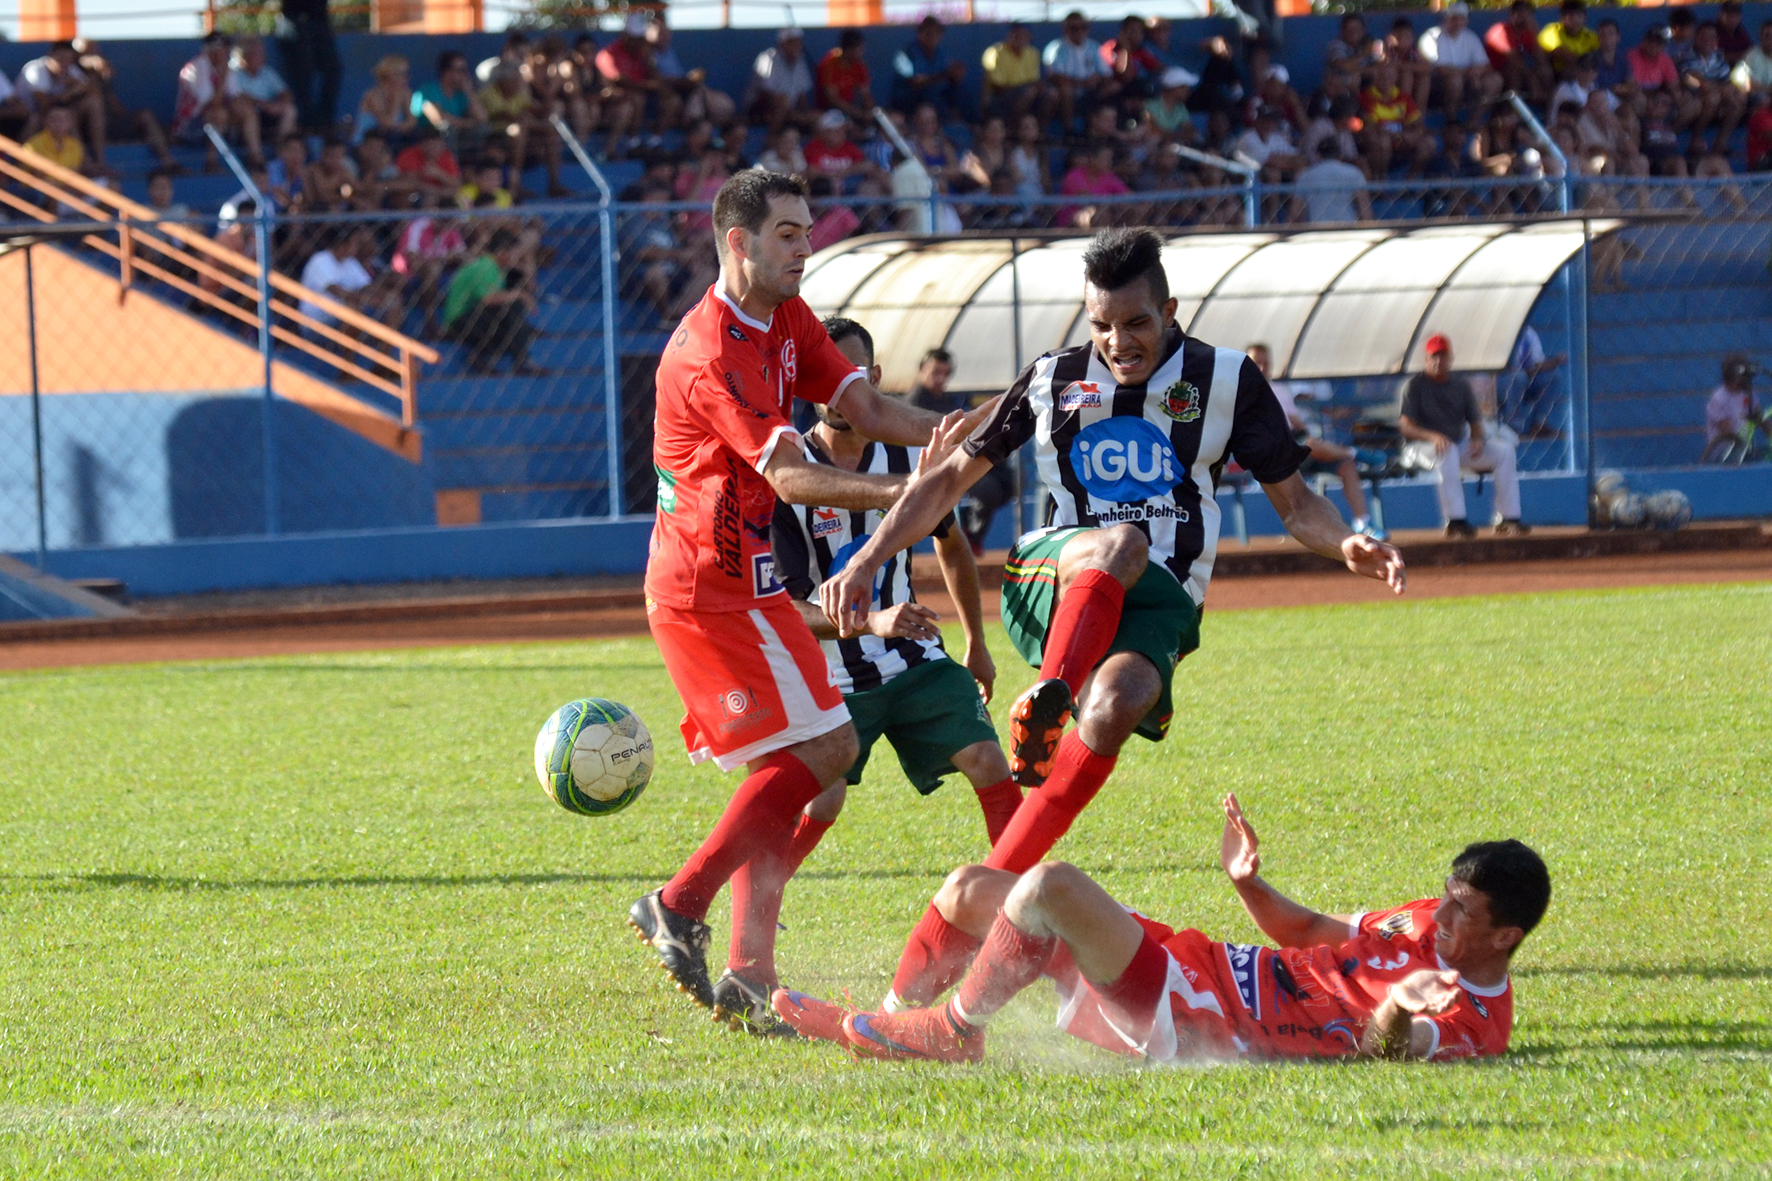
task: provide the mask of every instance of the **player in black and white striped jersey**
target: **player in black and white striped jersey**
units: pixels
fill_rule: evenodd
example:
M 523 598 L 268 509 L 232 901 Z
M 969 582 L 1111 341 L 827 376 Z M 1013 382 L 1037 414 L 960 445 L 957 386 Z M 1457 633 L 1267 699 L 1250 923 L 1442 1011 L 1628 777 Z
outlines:
M 775 931 L 784 885 L 840 813 L 848 786 L 860 784 L 874 744 L 885 737 L 914 788 L 930 795 L 948 774 L 962 773 L 975 788 L 993 844 L 1022 802 L 986 708 L 997 672 L 985 642 L 977 571 L 970 545 L 950 512 L 934 529 L 935 557 L 959 614 L 966 645 L 962 661 L 951 660 L 942 645 L 936 612 L 914 600 L 911 550 L 892 555 L 883 566 L 864 633 L 841 639 L 817 603 L 816 588 L 864 544 L 884 513 L 778 503 L 770 528 L 776 575 L 822 645 L 832 681 L 842 693 L 859 737 L 860 754 L 841 780 L 807 805 L 785 854 L 753 859 L 734 891 L 745 898 L 747 920 L 734 923 L 729 969 L 748 980 L 773 980 L 772 948 L 747 933 Z M 875 442 L 859 436 L 836 409 L 818 407 L 819 420 L 801 440 L 808 460 L 862 473 L 908 475 L 916 470 L 920 450 Z M 865 329 L 849 319 L 831 319 L 824 325 L 839 349 L 878 382 L 872 343 Z
M 1214 494 L 1220 469 L 1232 457 L 1258 480 L 1290 533 L 1306 546 L 1403 592 L 1404 566 L 1395 548 L 1351 531 L 1330 503 L 1310 490 L 1296 471 L 1305 458 L 1266 380 L 1245 354 L 1188 337 L 1179 325 L 1162 258 L 1163 238 L 1151 229 L 1113 229 L 1099 234 L 1083 255 L 1085 316 L 1091 342 L 1041 357 L 1026 368 L 974 433 L 944 462 L 919 475 L 868 542 L 820 591 L 822 606 L 841 634 L 853 634 L 872 578 L 885 559 L 938 520 L 986 472 L 1031 440 L 1052 508 L 1047 527 L 1018 539 L 1005 566 L 1002 616 L 1011 640 L 1042 678 L 1010 708 L 1011 763 L 1019 783 L 1037 785 L 992 851 L 985 865 L 1021 874 L 1044 857 L 1106 781 L 1123 743 L 1135 732 L 1159 741 L 1168 729 L 1172 678 L 1178 660 L 1198 645 L 1199 617 L 1216 552 L 1219 514 Z M 887 1001 L 924 1005 L 943 990 L 977 946 L 931 909 L 912 935 Z M 1078 727 L 1064 732 L 1078 701 Z

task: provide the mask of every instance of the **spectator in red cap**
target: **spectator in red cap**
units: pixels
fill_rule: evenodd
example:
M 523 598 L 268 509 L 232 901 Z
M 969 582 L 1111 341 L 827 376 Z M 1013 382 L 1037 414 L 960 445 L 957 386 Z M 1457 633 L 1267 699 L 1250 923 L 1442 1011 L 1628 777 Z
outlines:
M 1475 537 L 1476 529 L 1467 521 L 1461 470 L 1493 473 L 1497 514 L 1496 533 L 1522 535 L 1530 531 L 1522 522 L 1515 451 L 1512 442 L 1505 438 L 1487 439 L 1475 396 L 1468 381 L 1452 374 L 1453 349 L 1446 335 L 1436 333 L 1425 342 L 1425 371 L 1410 378 L 1404 395 L 1399 426 L 1405 439 L 1432 444 L 1438 461 L 1440 507 L 1446 519 L 1446 535 L 1451 538 Z

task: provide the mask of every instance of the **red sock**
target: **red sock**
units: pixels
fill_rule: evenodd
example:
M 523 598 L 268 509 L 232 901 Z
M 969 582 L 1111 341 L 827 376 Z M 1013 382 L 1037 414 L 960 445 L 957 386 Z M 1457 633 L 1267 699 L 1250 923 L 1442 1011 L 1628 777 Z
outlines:
M 1026 799 L 994 846 L 984 865 L 1018 874 L 1025 872 L 1043 858 L 1071 826 L 1072 822 L 1095 796 L 1114 768 L 1117 756 L 1102 756 L 1090 750 L 1074 729 L 1062 738 L 1056 752 L 1053 771 L 1044 784 Z
M 1023 801 L 1020 787 L 1010 778 L 1005 778 L 1002 782 L 986 787 L 975 789 L 985 820 L 989 842 L 993 847 Z
M 832 824 L 803 814 L 787 841 L 775 841 L 738 869 L 730 881 L 733 922 L 730 934 L 728 968 L 750 980 L 774 986 L 779 982 L 774 956 L 776 934 L 786 884 Z
M 1048 629 L 1040 672 L 1041 679 L 1059 678 L 1066 682 L 1074 698 L 1093 669 L 1106 655 L 1119 623 L 1126 590 L 1117 579 L 1102 571 L 1090 569 L 1082 572 L 1063 593 L 1059 600 Z
M 931 904 L 914 929 L 903 952 L 891 985 L 893 994 L 908 1005 L 927 1005 L 954 984 L 963 974 L 980 941 L 955 927 Z
M 734 873 L 773 840 L 790 835 L 803 807 L 819 794 L 822 788 L 810 770 L 796 757 L 782 750 L 770 756 L 761 769 L 747 777 L 739 786 L 712 832 L 663 890 L 662 899 L 667 909 L 697 920 L 704 918 L 714 896 Z
M 954 1015 L 967 1024 L 978 1026 L 1006 1004 L 1012 997 L 1039 977 L 1059 944 L 1057 937 L 1035 937 L 1013 925 L 1000 911 L 992 927 L 953 999 Z

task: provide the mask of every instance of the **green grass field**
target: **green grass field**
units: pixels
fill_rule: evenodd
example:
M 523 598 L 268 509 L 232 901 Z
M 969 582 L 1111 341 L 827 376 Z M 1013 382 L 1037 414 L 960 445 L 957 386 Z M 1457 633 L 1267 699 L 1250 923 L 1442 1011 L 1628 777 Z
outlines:
M 659 977 L 622 922 L 628 904 L 671 872 L 715 817 L 734 781 L 687 765 L 675 730 L 679 707 L 649 641 L 583 642 L 15 674 L 0 676 L 0 892 L 0 1175 L 24 1177 L 1087 1176 L 1766 1175 L 1772 1170 L 1772 836 L 1772 586 L 1731 586 L 1207 614 L 1204 649 L 1179 673 L 1173 737 L 1160 747 L 1135 740 L 1111 784 L 1057 850 L 1149 914 L 1225 937 L 1257 938 L 1217 868 L 1218 796 L 1235 787 L 1263 837 L 1266 876 L 1308 904 L 1347 911 L 1437 893 L 1451 855 L 1468 840 L 1515 834 L 1546 855 L 1557 894 L 1515 964 L 1519 1019 L 1510 1056 L 1478 1067 L 1353 1064 L 1138 1068 L 1052 1030 L 1050 986 L 1030 989 L 993 1028 L 993 1059 L 979 1069 L 853 1063 L 829 1046 L 765 1044 L 717 1030 Z M 963 781 L 924 801 L 881 758 L 788 894 L 780 963 L 791 984 L 878 997 L 904 935 L 947 869 L 982 855 L 983 826 Z M 626 700 L 650 723 L 662 758 L 649 792 L 627 813 L 598 821 L 570 816 L 544 799 L 530 768 L 532 735 L 556 704 L 586 693 Z M 1002 702 L 1032 677 L 1001 644 Z

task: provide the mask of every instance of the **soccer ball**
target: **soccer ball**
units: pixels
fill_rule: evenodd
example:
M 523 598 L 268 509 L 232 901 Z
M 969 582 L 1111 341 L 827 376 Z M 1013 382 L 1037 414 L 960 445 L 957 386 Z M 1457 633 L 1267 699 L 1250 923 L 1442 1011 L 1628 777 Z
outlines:
M 605 699 L 591 698 L 574 700 L 561 707 L 545 722 L 535 742 L 536 773 L 547 795 L 564 809 L 582 815 L 606 815 L 627 807 L 644 791 L 654 768 L 653 742 L 647 728 L 628 707 Z
M 1693 513 L 1689 498 L 1681 491 L 1669 489 L 1653 493 L 1645 499 L 1645 506 L 1649 521 L 1656 527 L 1665 530 L 1676 530 L 1691 522 Z
M 1624 529 L 1635 529 L 1643 527 L 1646 522 L 1647 513 L 1644 498 L 1637 493 L 1627 493 L 1616 495 L 1610 500 L 1610 516 L 1613 526 Z

